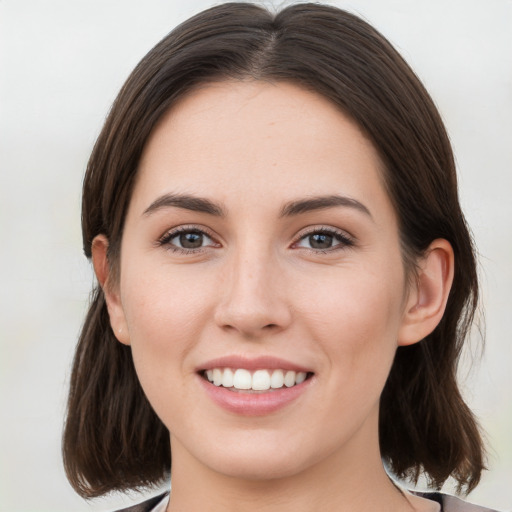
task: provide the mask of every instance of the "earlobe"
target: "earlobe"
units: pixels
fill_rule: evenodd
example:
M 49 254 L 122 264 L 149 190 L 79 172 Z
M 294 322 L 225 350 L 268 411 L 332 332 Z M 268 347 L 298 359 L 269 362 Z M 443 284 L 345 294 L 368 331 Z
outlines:
M 95 273 L 99 283 L 103 291 L 107 305 L 111 327 L 116 338 L 122 343 L 126 345 L 130 345 L 129 334 L 119 292 L 119 286 L 110 279 L 111 271 L 107 255 L 109 243 L 106 235 L 98 235 L 93 239 L 92 246 L 92 260 Z
M 453 280 L 454 268 L 454 257 L 453 250 L 449 242 L 443 239 L 436 239 L 430 245 L 418 266 L 417 278 L 411 287 L 406 305 L 398 338 L 398 345 L 402 346 L 409 345 L 420 341 L 432 332 L 440 322 L 444 313 Z

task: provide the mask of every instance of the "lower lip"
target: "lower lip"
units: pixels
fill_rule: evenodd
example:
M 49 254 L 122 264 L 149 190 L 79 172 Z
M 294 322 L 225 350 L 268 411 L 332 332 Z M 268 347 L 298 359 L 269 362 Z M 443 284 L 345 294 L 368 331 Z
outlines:
M 282 388 L 266 392 L 253 393 L 245 393 L 242 391 L 232 391 L 221 386 L 216 386 L 211 383 L 199 375 L 198 377 L 204 389 L 211 399 L 218 405 L 227 411 L 241 415 L 250 416 L 261 416 L 275 412 L 283 408 L 295 400 L 304 393 L 311 383 L 312 376 L 300 384 L 295 385 L 289 388 Z

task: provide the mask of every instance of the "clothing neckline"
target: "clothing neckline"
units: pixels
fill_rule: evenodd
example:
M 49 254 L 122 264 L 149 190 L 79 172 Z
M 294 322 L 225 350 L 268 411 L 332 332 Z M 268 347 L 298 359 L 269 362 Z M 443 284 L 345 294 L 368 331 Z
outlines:
M 163 496 L 161 500 L 149 511 L 147 512 L 165 512 L 166 509 L 169 503 L 170 498 L 170 494 L 168 492 L 163 495 Z
M 438 505 L 436 512 L 442 512 L 442 498 L 437 497 L 441 495 L 428 494 L 428 496 L 425 496 L 425 493 L 415 493 L 415 492 L 400 488 L 400 490 L 403 494 L 406 499 L 410 502 L 409 497 L 414 496 L 439 504 Z M 165 512 L 170 500 L 170 493 L 168 492 L 163 495 L 161 500 L 148 512 Z M 422 509 L 417 512 L 426 512 L 426 509 Z M 410 504 L 414 507 L 413 503 Z

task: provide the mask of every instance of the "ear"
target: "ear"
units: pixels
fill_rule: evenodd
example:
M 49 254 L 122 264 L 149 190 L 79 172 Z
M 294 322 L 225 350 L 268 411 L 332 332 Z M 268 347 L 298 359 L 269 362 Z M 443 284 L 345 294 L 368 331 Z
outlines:
M 120 297 L 119 289 L 119 285 L 110 279 L 111 271 L 107 255 L 109 243 L 106 235 L 98 235 L 93 239 L 92 246 L 92 260 L 95 273 L 104 294 L 109 315 L 111 327 L 116 338 L 122 343 L 126 345 L 130 345 L 129 335 L 126 321 Z
M 432 332 L 442 319 L 453 280 L 454 268 L 454 257 L 453 250 L 449 242 L 443 239 L 436 239 L 431 243 L 424 256 L 419 262 L 417 279 L 411 284 L 398 337 L 398 346 L 410 345 L 420 341 Z

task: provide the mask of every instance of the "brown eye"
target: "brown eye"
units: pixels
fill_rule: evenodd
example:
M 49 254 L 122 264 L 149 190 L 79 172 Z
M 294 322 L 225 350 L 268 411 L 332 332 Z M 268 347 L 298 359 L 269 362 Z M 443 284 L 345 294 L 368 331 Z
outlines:
M 188 232 L 182 233 L 175 238 L 179 238 L 179 246 L 186 249 L 195 249 L 200 247 L 203 245 L 203 241 L 204 235 L 199 232 Z
M 202 230 L 182 227 L 184 228 L 178 228 L 167 233 L 158 241 L 158 245 L 165 246 L 172 251 L 193 252 L 197 252 L 204 248 L 217 246 L 216 242 Z
M 353 239 L 351 238 L 343 232 L 332 229 L 325 229 L 320 229 L 307 233 L 301 237 L 295 245 L 295 247 L 303 248 L 315 251 L 332 251 L 355 245 Z
M 309 235 L 308 240 L 309 238 L 309 244 L 311 248 L 316 249 L 327 249 L 332 247 L 334 239 L 333 235 L 322 233 L 318 233 Z

